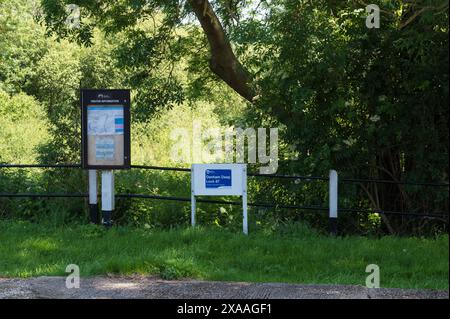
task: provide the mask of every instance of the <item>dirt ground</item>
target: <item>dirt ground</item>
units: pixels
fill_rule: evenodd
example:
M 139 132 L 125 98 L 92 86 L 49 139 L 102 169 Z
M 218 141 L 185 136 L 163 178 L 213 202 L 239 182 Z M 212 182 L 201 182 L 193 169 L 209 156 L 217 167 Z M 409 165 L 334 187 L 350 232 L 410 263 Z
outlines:
M 195 299 L 199 298 L 212 299 L 358 299 L 449 299 L 449 291 L 419 290 L 391 289 L 380 288 L 376 289 L 369 289 L 363 286 L 329 285 L 312 285 L 268 283 L 216 282 L 190 280 L 168 281 L 153 277 L 146 277 L 134 276 L 132 277 L 103 277 L 81 278 L 80 283 L 80 288 L 67 289 L 65 283 L 66 277 L 41 277 L 26 279 L 18 279 L 0 278 L 0 299 L 21 298 L 19 299 L 40 298 L 63 299 L 119 298 L 156 299 Z

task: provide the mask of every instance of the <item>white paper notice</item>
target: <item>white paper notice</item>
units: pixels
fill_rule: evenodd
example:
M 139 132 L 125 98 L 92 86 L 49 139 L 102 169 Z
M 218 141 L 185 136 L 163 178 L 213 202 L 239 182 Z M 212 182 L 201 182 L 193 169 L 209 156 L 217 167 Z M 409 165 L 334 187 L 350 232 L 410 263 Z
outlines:
M 95 148 L 96 160 L 114 160 L 115 148 L 115 142 L 114 138 L 108 137 L 98 137 L 95 142 Z
M 124 132 L 124 117 L 123 106 L 88 106 L 88 135 L 122 135 Z

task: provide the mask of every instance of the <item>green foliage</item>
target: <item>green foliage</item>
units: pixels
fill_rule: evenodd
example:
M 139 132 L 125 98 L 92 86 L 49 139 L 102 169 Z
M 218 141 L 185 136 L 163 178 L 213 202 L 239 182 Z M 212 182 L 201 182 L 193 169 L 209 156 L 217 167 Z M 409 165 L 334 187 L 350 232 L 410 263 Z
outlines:
M 14 162 L 18 164 L 30 163 L 33 162 L 37 155 L 37 146 L 48 138 L 47 125 L 44 109 L 36 99 L 23 93 L 12 95 L 0 90 L 0 162 L 6 163 L 10 163 Z
M 252 66 L 259 78 L 260 96 L 247 118 L 254 119 L 253 123 L 275 122 L 286 127 L 283 136 L 288 145 L 297 151 L 299 162 L 285 162 L 283 170 L 325 176 L 330 168 L 337 169 L 341 176 L 359 176 L 397 181 L 406 180 L 448 180 L 448 10 L 440 9 L 438 1 L 419 1 L 412 4 L 405 1 L 383 1 L 380 5 L 384 10 L 380 29 L 368 29 L 365 25 L 366 12 L 359 6 L 351 3 L 336 5 L 326 1 L 287 1 L 279 1 L 280 6 L 273 8 L 266 24 L 250 20 L 235 32 L 237 39 L 243 43 L 242 53 L 253 59 Z M 365 207 L 395 211 L 448 211 L 448 192 L 434 189 L 410 188 L 394 185 L 365 185 L 353 190 L 346 185 L 344 196 L 354 197 L 351 207 Z M 384 230 L 399 232 L 412 230 L 410 222 L 400 218 L 387 218 L 391 221 Z M 422 15 L 406 25 L 411 16 L 425 7 L 432 11 Z M 248 45 L 244 43 L 251 31 L 257 39 Z M 424 222 L 417 229 L 423 228 L 433 229 L 437 224 Z M 358 203 L 355 198 L 368 199 Z
M 15 1 L 7 0 L 2 0 L 0 6 L 0 89 L 9 93 L 18 93 L 28 86 L 30 78 L 35 74 L 35 65 L 42 57 L 46 52 L 48 43 L 44 36 L 45 29 L 34 22 L 33 15 L 36 11 L 38 1 L 19 0 Z
M 213 89 L 207 94 L 190 95 L 189 102 L 181 104 L 181 100 L 189 86 L 179 87 L 180 81 L 189 82 L 183 51 L 186 41 L 179 37 L 181 42 L 173 42 L 171 38 L 153 39 L 154 24 L 145 22 L 134 28 L 128 28 L 113 38 L 93 29 L 91 46 L 80 47 L 63 39 L 45 38 L 41 27 L 30 19 L 25 26 L 19 23 L 22 10 L 31 14 L 30 8 L 24 6 L 13 16 L 17 23 L 11 30 L 10 45 L 14 44 L 24 52 L 29 52 L 13 39 L 14 31 L 19 31 L 20 36 L 34 28 L 40 32 L 34 36 L 45 44 L 39 51 L 39 59 L 33 62 L 26 77 L 26 85 L 17 86 L 35 99 L 41 113 L 18 104 L 27 94 L 14 95 L 14 112 L 5 109 L 11 102 L 9 96 L 2 95 L 0 102 L 7 115 L 1 121 L 5 121 L 5 137 L 22 143 L 1 143 L 2 161 L 9 163 L 80 163 L 80 116 L 78 94 L 80 87 L 101 88 L 130 87 L 133 91 L 132 157 L 135 164 L 163 165 L 185 165 L 189 163 L 174 163 L 169 156 L 173 142 L 170 138 L 170 132 L 175 128 L 185 128 L 192 133 L 192 120 L 199 120 L 205 125 L 221 126 L 228 123 L 232 117 L 239 113 L 242 103 L 222 86 Z M 56 170 L 2 170 L 2 190 L 14 193 L 81 193 L 87 190 L 85 173 L 79 170 Z M 183 203 L 129 199 L 118 199 L 115 221 L 122 224 L 147 225 L 151 227 L 171 227 L 188 224 L 189 208 Z M 86 219 L 85 202 L 79 199 L 2 199 L 1 213 L 5 217 L 23 218 L 35 221 L 48 220 L 51 224 L 66 223 L 74 219 Z M 117 193 L 136 193 L 186 197 L 189 192 L 189 176 L 185 174 L 173 175 L 159 172 L 133 171 L 117 174 Z M 214 223 L 216 218 L 209 219 L 208 210 L 200 212 L 200 221 Z M 153 54 L 147 60 L 145 56 L 169 48 L 173 53 L 167 56 Z M 16 67 L 11 57 L 4 61 L 6 66 Z M 16 121 L 16 112 L 19 108 L 23 111 L 21 121 Z M 17 128 L 23 128 L 26 134 L 17 134 Z M 47 135 L 36 134 L 43 127 Z M 6 72 L 7 78 L 2 83 L 12 82 Z M 26 148 L 21 148 L 23 142 L 29 143 Z M 229 111 L 222 110 L 224 105 Z M 220 107 L 215 101 L 221 101 Z M 174 61 L 181 61 L 177 66 Z M 207 101 L 200 100 L 207 96 Z
M 188 3 L 183 7 L 176 1 L 76 1 L 42 0 L 40 9 L 37 1 L 2 0 L 0 6 L 0 162 L 17 163 L 80 163 L 80 126 L 79 87 L 108 88 L 126 87 L 132 89 L 132 158 L 134 164 L 185 166 L 191 163 L 172 162 L 170 151 L 175 144 L 170 135 L 173 128 L 187 128 L 191 134 L 193 120 L 200 120 L 204 126 L 229 127 L 279 127 L 279 173 L 326 176 L 329 169 L 337 169 L 341 177 L 368 177 L 392 180 L 448 180 L 448 11 L 437 1 L 378 1 L 382 11 L 381 29 L 367 29 L 365 25 L 366 12 L 359 2 L 290 0 L 264 1 L 210 1 L 222 20 L 238 58 L 252 74 L 254 88 L 258 93 L 255 104 L 247 105 L 208 69 L 209 49 L 202 29 L 192 22 Z M 448 191 L 414 186 L 372 185 L 349 185 L 340 185 L 340 207 L 425 212 L 448 212 Z M 86 175 L 80 170 L 0 170 L 1 191 L 14 192 L 80 193 L 86 191 Z M 115 218 L 116 223 L 168 228 L 189 224 L 189 204 L 155 200 L 118 198 Z M 297 181 L 250 179 L 249 201 L 323 207 L 327 201 L 327 183 L 301 180 Z M 447 224 L 435 219 L 390 218 L 382 215 L 355 212 L 340 215 L 340 228 L 342 232 L 364 234 L 407 233 L 432 235 L 447 230 Z M 85 203 L 78 199 L 29 200 L 1 198 L 0 215 L 35 220 L 47 218 L 53 224 L 86 218 Z M 189 174 L 133 170 L 117 173 L 117 192 L 170 196 L 189 197 Z M 250 209 L 250 225 L 269 231 L 291 221 L 307 221 L 314 227 L 325 231 L 328 222 L 326 214 L 305 209 L 275 209 Z M 200 204 L 198 218 L 201 224 L 238 229 L 240 224 L 240 207 Z M 76 3 L 82 7 L 81 29 L 68 28 L 65 4 Z

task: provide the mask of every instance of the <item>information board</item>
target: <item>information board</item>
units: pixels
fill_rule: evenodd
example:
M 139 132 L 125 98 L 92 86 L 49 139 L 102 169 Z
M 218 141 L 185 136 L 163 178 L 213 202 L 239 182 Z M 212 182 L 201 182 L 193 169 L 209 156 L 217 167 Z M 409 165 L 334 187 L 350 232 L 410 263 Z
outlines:
M 130 167 L 130 94 L 129 90 L 93 90 L 83 89 L 81 93 L 82 119 L 82 151 L 83 167 L 90 169 L 124 169 Z
M 248 234 L 247 198 L 247 168 L 246 164 L 193 164 L 191 167 L 191 222 L 192 226 L 196 226 L 196 196 L 242 196 L 243 218 L 243 230 L 244 234 Z
M 246 176 L 246 164 L 193 164 L 191 173 L 192 177 L 192 190 L 195 195 L 225 196 L 229 195 L 242 196 L 243 192 L 246 188 L 247 181 Z
M 232 184 L 232 170 L 230 169 L 208 169 L 206 170 L 205 171 L 205 188 L 215 189 L 220 188 L 231 188 Z

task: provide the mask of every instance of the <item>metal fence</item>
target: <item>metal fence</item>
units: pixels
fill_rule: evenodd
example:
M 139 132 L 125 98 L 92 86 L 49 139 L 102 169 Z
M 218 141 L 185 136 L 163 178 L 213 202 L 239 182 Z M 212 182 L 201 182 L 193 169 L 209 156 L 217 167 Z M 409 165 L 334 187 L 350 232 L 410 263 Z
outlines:
M 341 213 L 376 213 L 390 215 L 395 215 L 439 218 L 448 224 L 449 212 L 429 212 L 389 211 L 378 209 L 344 208 L 338 208 L 337 211 Z M 420 182 L 400 181 L 384 180 L 364 178 L 339 178 L 339 183 L 367 183 L 396 184 L 426 187 L 449 188 L 449 182 Z M 68 193 L 64 194 L 56 193 L 37 194 L 31 193 L 2 193 L 0 189 L 0 198 L 88 198 L 89 193 Z M 272 208 L 310 210 L 324 213 L 330 211 L 330 207 L 293 205 L 288 205 L 281 203 L 260 203 L 254 202 L 247 205 L 253 207 Z M 47 169 L 61 169 L 65 168 L 74 169 L 81 169 L 81 164 L 55 164 L 51 165 L 45 164 L 0 164 L 0 169 L 36 168 Z M 330 181 L 330 177 L 316 176 L 286 175 L 275 174 L 271 175 L 252 173 L 248 173 L 248 177 L 276 179 L 283 179 L 309 181 Z M 133 198 L 187 202 L 191 201 L 191 197 L 182 197 L 140 194 L 116 194 L 116 198 Z M 138 165 L 132 165 L 130 169 L 172 171 L 190 173 L 190 168 L 182 168 Z M 220 200 L 198 199 L 198 202 L 214 204 L 242 205 L 241 202 L 226 201 Z

